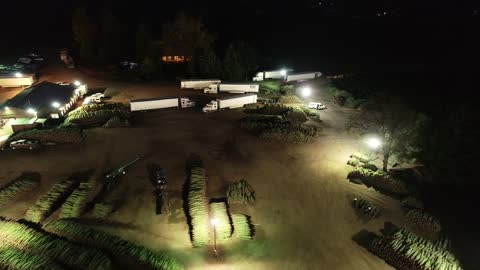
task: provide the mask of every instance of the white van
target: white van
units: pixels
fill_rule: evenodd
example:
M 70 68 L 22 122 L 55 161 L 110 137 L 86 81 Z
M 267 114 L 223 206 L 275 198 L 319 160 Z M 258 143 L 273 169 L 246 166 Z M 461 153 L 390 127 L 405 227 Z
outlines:
M 325 107 L 322 103 L 318 102 L 309 102 L 308 107 L 309 109 L 324 110 L 326 109 L 326 105 Z

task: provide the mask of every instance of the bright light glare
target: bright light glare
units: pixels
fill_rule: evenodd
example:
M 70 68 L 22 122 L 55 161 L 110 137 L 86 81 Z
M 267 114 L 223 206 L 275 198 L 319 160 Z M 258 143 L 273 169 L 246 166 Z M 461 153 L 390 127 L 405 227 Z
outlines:
M 218 225 L 218 220 L 216 218 L 212 218 L 210 222 L 211 222 L 211 225 L 215 227 L 216 226 Z
M 4 107 L 5 110 L 9 110 L 9 107 L 7 106 Z
M 27 113 L 34 114 L 38 113 L 33 109 L 31 108 L 28 108 L 27 111 Z
M 307 97 L 311 95 L 311 88 L 307 86 L 303 88 L 302 88 L 301 92 L 302 96 Z
M 79 86 L 81 85 L 81 82 L 77 80 L 75 80 L 74 83 L 74 85 Z
M 19 72 L 17 72 L 13 75 L 18 78 L 23 77 L 23 74 Z
M 57 108 L 61 107 L 60 106 L 60 103 L 56 102 L 53 102 L 52 105 L 52 107 Z
M 374 149 L 376 149 L 381 146 L 382 142 L 380 141 L 381 140 L 375 137 L 371 137 L 366 140 L 367 145 L 371 148 Z
M 281 70 L 280 73 L 282 76 L 286 76 L 286 72 L 287 74 L 286 70 Z

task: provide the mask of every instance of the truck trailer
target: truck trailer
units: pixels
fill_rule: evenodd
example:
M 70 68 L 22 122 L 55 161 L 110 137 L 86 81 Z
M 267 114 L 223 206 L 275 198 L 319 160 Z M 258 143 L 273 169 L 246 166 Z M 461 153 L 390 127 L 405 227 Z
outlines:
M 243 107 L 248 104 L 253 104 L 257 102 L 257 95 L 255 94 L 245 94 L 243 95 L 239 95 L 227 97 L 219 98 L 215 100 L 210 101 L 210 103 L 206 104 L 204 108 L 202 110 L 204 113 L 217 111 L 220 110 L 227 109 L 231 109 Z
M 160 98 L 140 99 L 136 99 L 130 100 L 130 109 L 132 112 L 137 111 L 143 111 L 159 109 L 170 108 L 186 108 L 195 106 L 195 102 L 185 97 L 172 97 L 170 98 Z
M 322 73 L 320 72 L 306 72 L 302 73 L 288 74 L 285 81 L 288 82 L 299 81 L 303 81 L 318 78 L 322 76 Z
M 209 87 L 204 89 L 204 93 L 215 93 L 222 92 L 246 94 L 247 93 L 258 93 L 259 91 L 259 85 L 257 84 L 241 83 L 223 83 L 221 84 L 213 84 L 209 85 Z
M 23 74 L 18 73 L 14 74 L 0 74 L 0 87 L 4 87 L 5 88 L 10 87 L 14 87 L 31 86 L 36 80 L 35 75 L 33 74 Z
M 280 69 L 282 70 L 266 71 L 258 72 L 255 77 L 252 78 L 253 81 L 261 81 L 269 79 L 284 79 L 285 77 L 288 73 L 293 71 L 293 69 Z
M 194 89 L 198 90 L 199 89 L 203 89 L 208 87 L 212 84 L 220 84 L 222 80 L 218 79 L 193 79 L 191 80 L 181 80 L 181 89 Z

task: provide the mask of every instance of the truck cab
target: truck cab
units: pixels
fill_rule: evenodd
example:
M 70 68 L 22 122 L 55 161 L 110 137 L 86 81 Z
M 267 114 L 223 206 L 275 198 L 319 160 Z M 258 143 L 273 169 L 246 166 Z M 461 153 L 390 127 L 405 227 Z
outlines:
M 205 94 L 214 94 L 218 93 L 219 88 L 219 84 L 213 84 L 209 85 L 209 87 L 205 88 L 204 91 Z
M 195 102 L 190 100 L 189 98 L 185 98 L 184 97 L 180 98 L 181 105 L 180 103 L 180 108 L 188 108 L 193 107 L 195 106 Z
M 255 77 L 252 78 L 252 81 L 263 81 L 264 79 L 264 72 L 258 72 Z
M 205 113 L 210 112 L 217 111 L 218 109 L 218 102 L 217 100 L 213 100 L 211 101 L 203 107 L 202 111 Z

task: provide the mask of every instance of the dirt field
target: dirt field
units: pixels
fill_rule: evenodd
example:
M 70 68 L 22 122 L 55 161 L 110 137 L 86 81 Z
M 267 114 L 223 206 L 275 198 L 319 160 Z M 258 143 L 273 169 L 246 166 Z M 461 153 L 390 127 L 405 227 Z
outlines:
M 262 141 L 240 130 L 236 121 L 244 115 L 240 110 L 208 114 L 201 114 L 199 108 L 183 110 L 167 110 L 136 114 L 134 127 L 126 129 L 93 129 L 86 131 L 87 137 L 83 144 L 55 146 L 34 152 L 0 152 L 0 184 L 17 176 L 23 171 L 34 171 L 42 174 L 42 184 L 38 191 L 6 209 L 0 209 L 0 215 L 15 218 L 21 218 L 29 206 L 54 183 L 76 172 L 92 169 L 99 175 L 112 167 L 141 155 L 142 159 L 131 167 L 122 179 L 121 187 L 125 189 L 124 204 L 119 211 L 105 221 L 91 221 L 93 225 L 111 231 L 156 250 L 167 249 L 184 261 L 188 269 L 367 269 L 376 270 L 392 269 L 388 265 L 359 246 L 352 240 L 352 236 L 364 229 L 377 232 L 387 220 L 403 226 L 399 202 L 371 190 L 345 181 L 349 167 L 345 164 L 349 155 L 360 147 L 357 142 L 341 131 L 342 122 L 349 112 L 328 102 L 329 109 L 324 113 L 324 135 L 305 145 L 292 145 L 271 141 Z M 213 259 L 211 247 L 192 249 L 184 214 L 181 205 L 181 190 L 186 177 L 185 162 L 191 153 L 202 156 L 207 172 L 208 195 L 212 198 L 225 196 L 226 184 L 244 178 L 256 189 L 257 201 L 255 205 L 246 207 L 231 205 L 231 212 L 251 214 L 257 230 L 255 240 L 220 243 L 220 252 L 224 260 L 218 263 Z M 156 216 L 152 185 L 148 182 L 146 167 L 148 163 L 157 163 L 166 169 L 168 180 L 170 208 L 171 215 Z M 154 93 L 158 96 L 180 93 L 176 86 L 151 83 L 145 86 L 111 83 L 118 91 L 113 100 L 122 101 L 129 98 L 140 98 L 150 96 Z M 381 218 L 367 222 L 355 214 L 350 205 L 350 200 L 357 194 L 373 201 L 384 209 Z M 105 82 L 87 81 L 91 87 L 107 86 Z

